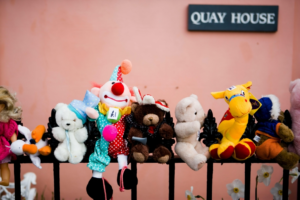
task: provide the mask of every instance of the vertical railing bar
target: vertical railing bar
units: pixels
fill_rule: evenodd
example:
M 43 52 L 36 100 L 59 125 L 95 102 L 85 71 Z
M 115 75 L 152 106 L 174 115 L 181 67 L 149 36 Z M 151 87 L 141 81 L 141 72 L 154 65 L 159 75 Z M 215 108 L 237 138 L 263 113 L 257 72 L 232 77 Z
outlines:
M 60 164 L 56 159 L 53 163 L 54 179 L 54 199 L 56 200 L 60 200 L 60 168 L 59 166 Z
M 251 164 L 250 162 L 246 162 L 245 165 L 245 200 L 250 200 L 250 194 L 251 178 Z
M 20 176 L 21 170 L 21 166 L 20 162 L 16 161 L 14 163 L 14 174 L 15 190 L 15 199 L 21 199 L 21 183 L 20 185 L 21 180 Z
M 131 193 L 131 199 L 133 200 L 137 200 L 137 186 L 136 186 L 132 188 Z M 136 162 L 132 160 L 131 163 L 131 169 L 134 174 L 137 175 L 137 164 Z
M 289 181 L 289 170 L 283 170 L 283 194 L 282 198 L 283 197 L 282 199 L 287 200 L 288 198 Z
M 175 164 L 174 160 L 170 160 L 169 165 L 169 200 L 174 200 L 175 183 Z
M 210 200 L 212 200 L 212 192 L 213 176 L 213 163 L 210 159 L 207 163 L 207 198 L 205 199 Z
M 300 200 L 300 178 L 298 178 L 297 187 L 297 200 Z

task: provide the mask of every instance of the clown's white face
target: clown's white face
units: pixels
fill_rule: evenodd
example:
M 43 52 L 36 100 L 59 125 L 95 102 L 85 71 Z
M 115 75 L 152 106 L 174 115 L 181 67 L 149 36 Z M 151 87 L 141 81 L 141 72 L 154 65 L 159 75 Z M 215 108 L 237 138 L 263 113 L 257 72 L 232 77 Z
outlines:
M 107 81 L 100 89 L 99 95 L 100 101 L 101 103 L 105 103 L 108 107 L 116 107 L 123 108 L 129 105 L 130 101 L 131 95 L 130 91 L 126 84 L 123 83 L 118 81 Z

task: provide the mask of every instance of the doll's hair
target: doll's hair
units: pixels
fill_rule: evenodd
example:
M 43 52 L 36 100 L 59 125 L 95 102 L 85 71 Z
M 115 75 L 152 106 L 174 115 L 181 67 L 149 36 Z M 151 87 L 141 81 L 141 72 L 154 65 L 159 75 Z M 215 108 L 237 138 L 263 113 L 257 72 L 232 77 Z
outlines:
M 4 122 L 8 122 L 10 118 L 16 121 L 20 121 L 21 119 L 22 111 L 21 107 L 16 107 L 15 104 L 17 101 L 17 100 L 14 94 L 11 94 L 7 89 L 2 86 L 0 86 L 0 104 L 4 104 L 5 105 L 4 109 L 0 112 L 0 121 Z

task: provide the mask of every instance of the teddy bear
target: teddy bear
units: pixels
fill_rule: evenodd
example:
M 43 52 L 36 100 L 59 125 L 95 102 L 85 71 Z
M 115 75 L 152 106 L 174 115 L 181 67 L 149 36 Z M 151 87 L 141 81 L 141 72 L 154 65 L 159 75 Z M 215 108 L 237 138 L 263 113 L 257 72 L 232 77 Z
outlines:
M 86 152 L 86 147 L 84 144 L 88 136 L 87 130 L 83 125 L 83 121 L 77 117 L 75 113 L 71 111 L 67 104 L 59 103 L 55 106 L 56 114 L 55 116 L 58 127 L 55 127 L 52 129 L 53 137 L 60 142 L 54 152 L 55 157 L 60 161 L 64 162 L 68 160 L 71 163 L 76 164 L 81 162 Z
M 87 186 L 86 190 L 89 196 L 94 199 L 111 199 L 113 192 L 113 190 L 110 184 L 103 178 L 102 174 L 110 162 L 110 156 L 118 159 L 119 169 L 117 176 L 117 182 L 120 187 L 120 191 L 124 192 L 124 189 L 131 189 L 137 185 L 137 177 L 131 170 L 127 168 L 129 151 L 126 141 L 123 137 L 126 126 L 125 117 L 131 113 L 131 109 L 130 105 L 132 98 L 129 87 L 123 82 L 122 74 L 127 74 L 131 71 L 132 65 L 129 60 L 124 60 L 120 65 L 116 66 L 108 82 L 107 82 L 100 87 L 95 87 L 91 89 L 92 93 L 101 99 L 99 103 L 96 107 L 86 108 L 86 113 L 91 121 L 95 121 L 100 134 L 100 136 L 96 142 L 94 152 L 89 157 L 89 162 L 87 166 L 93 171 L 92 176 Z
M 39 125 L 32 131 L 31 131 L 26 127 L 19 125 L 18 124 L 18 129 L 21 134 L 25 136 L 26 141 L 21 140 L 17 140 L 11 144 L 11 150 L 14 154 L 18 155 L 22 155 L 26 153 L 30 158 L 33 164 L 40 169 L 42 169 L 41 164 L 41 160 L 38 155 L 48 156 L 51 152 L 51 148 L 48 144 L 48 139 L 44 139 L 43 136 L 46 130 L 44 126 L 43 125 Z
M 180 158 L 193 170 L 196 171 L 202 168 L 210 156 L 208 151 L 208 147 L 205 146 L 202 141 L 197 141 L 198 134 L 204 122 L 205 114 L 201 105 L 198 99 L 197 95 L 192 94 L 191 96 L 182 99 L 176 106 L 175 110 L 175 114 L 177 121 L 175 126 L 175 130 L 177 142 L 175 146 L 175 151 Z
M 292 121 L 292 130 L 294 134 L 294 139 L 293 143 L 288 146 L 288 149 L 289 151 L 297 154 L 300 155 L 300 79 L 296 79 L 290 83 L 289 90 L 291 95 L 290 98 L 291 107 L 290 108 L 290 113 Z
M 152 95 L 147 94 L 142 97 L 137 87 L 133 87 L 133 89 L 137 102 L 131 105 L 131 114 L 126 117 L 126 124 L 129 129 L 127 138 L 131 146 L 131 158 L 140 163 L 144 162 L 149 158 L 149 153 L 153 153 L 153 159 L 159 163 L 165 163 L 169 161 L 173 155 L 171 148 L 172 144 L 175 142 L 172 138 L 174 137 L 174 127 L 170 126 L 167 122 L 165 118 L 165 113 L 170 112 L 166 101 L 162 100 L 155 101 Z
M 297 164 L 298 166 L 299 157 L 296 153 L 288 152 L 281 141 L 289 143 L 293 141 L 294 137 L 292 130 L 282 123 L 277 120 L 280 115 L 280 104 L 278 98 L 274 95 L 267 95 L 262 97 L 259 101 L 261 103 L 261 107 L 254 115 L 257 121 L 256 128 L 257 129 L 255 133 L 256 137 L 254 139 L 257 147 L 255 152 L 257 157 L 262 160 L 269 160 L 273 159 L 283 168 L 287 170 L 292 170 Z

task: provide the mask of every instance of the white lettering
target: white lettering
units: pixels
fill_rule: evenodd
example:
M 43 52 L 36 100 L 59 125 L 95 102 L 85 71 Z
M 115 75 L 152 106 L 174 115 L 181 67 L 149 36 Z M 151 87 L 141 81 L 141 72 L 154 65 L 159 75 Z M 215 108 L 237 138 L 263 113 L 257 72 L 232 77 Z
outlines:
M 259 13 L 256 13 L 256 21 L 254 21 L 254 13 L 249 14 L 251 15 L 251 20 L 250 20 L 252 24 L 257 24 L 259 20 Z
M 203 12 L 201 12 L 201 19 L 202 23 L 208 23 L 210 20 L 210 14 L 211 13 L 207 12 L 207 18 L 205 21 L 205 13 Z
M 219 23 L 217 17 L 215 13 L 213 12 L 211 15 L 210 20 L 210 22 L 211 24 L 214 19 L 214 23 Z
M 268 13 L 267 17 L 268 15 L 267 19 L 267 23 L 270 24 L 275 24 L 275 19 L 274 21 L 275 13 Z
M 241 16 L 241 21 L 243 24 L 247 24 L 250 20 L 250 15 L 247 13 L 243 13 Z M 246 15 L 246 19 L 245 21 L 245 17 Z
M 240 24 L 240 19 L 241 13 L 237 13 L 237 15 L 234 14 L 236 13 L 231 13 L 232 17 L 231 15 L 231 23 L 235 23 L 235 20 L 237 20 L 237 23 Z
M 260 13 L 260 19 L 259 23 L 261 24 L 265 24 L 267 20 L 266 17 L 267 14 L 266 13 L 262 13 L 261 15 Z
M 218 12 L 217 14 L 220 20 L 220 23 L 224 23 L 224 19 L 226 15 L 226 13 L 223 13 L 223 16 L 222 13 Z
M 191 21 L 194 23 L 192 24 L 200 25 L 201 18 L 199 13 L 197 12 L 193 12 L 191 15 Z

